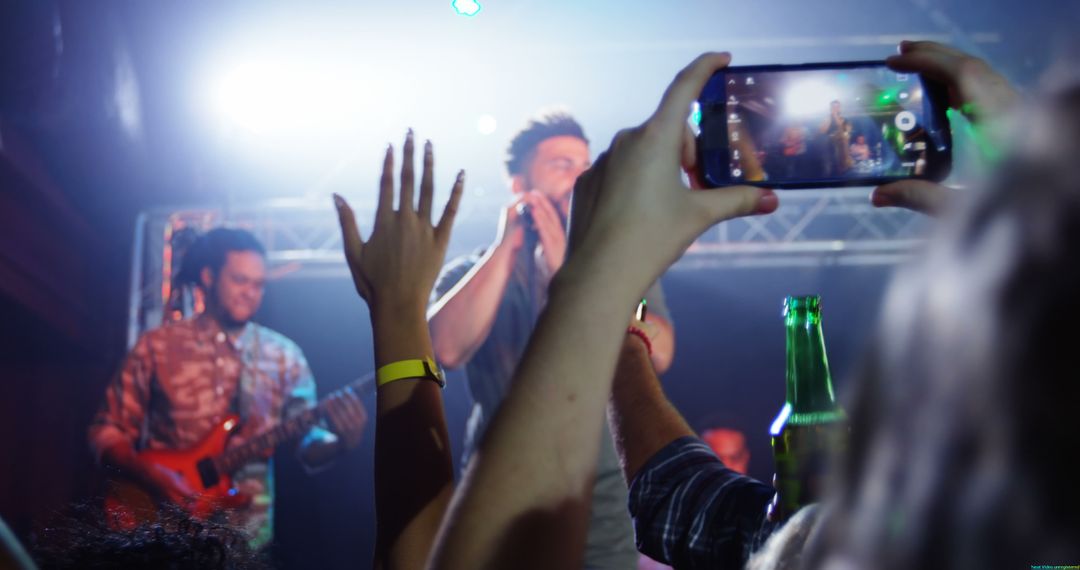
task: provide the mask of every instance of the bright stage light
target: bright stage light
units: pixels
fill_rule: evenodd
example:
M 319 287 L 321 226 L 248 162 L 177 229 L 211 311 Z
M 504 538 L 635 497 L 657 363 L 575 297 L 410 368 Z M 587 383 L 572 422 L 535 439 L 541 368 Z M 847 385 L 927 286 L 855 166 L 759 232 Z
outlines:
M 348 120 L 362 102 L 363 93 L 358 84 L 343 70 L 302 61 L 283 59 L 263 59 L 236 63 L 226 67 L 211 81 L 208 102 L 220 125 L 228 132 L 242 130 L 259 136 L 288 135 L 317 130 L 330 130 Z
M 451 4 L 455 11 L 460 15 L 471 17 L 479 13 L 482 7 L 476 0 L 453 0 Z
M 829 114 L 831 102 L 840 99 L 840 92 L 836 87 L 823 80 L 808 80 L 803 82 L 794 84 L 787 89 L 784 100 L 784 114 L 793 117 L 809 117 L 817 115 L 822 116 Z
M 482 115 L 477 122 L 477 129 L 480 134 L 487 135 L 493 134 L 497 128 L 497 121 L 492 115 Z

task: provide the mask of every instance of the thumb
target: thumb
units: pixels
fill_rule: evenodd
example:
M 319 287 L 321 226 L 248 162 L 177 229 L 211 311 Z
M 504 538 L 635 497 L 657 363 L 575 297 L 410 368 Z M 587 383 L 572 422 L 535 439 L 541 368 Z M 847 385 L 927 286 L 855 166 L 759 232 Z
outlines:
M 939 184 L 922 180 L 904 180 L 877 187 L 871 195 L 871 202 L 876 207 L 900 207 L 933 216 L 939 215 L 949 201 L 951 190 Z
M 748 186 L 731 186 L 713 190 L 705 190 L 692 192 L 689 196 L 695 208 L 706 216 L 706 222 L 710 225 L 729 219 L 750 215 L 767 214 L 776 210 L 779 205 L 778 196 L 770 189 Z

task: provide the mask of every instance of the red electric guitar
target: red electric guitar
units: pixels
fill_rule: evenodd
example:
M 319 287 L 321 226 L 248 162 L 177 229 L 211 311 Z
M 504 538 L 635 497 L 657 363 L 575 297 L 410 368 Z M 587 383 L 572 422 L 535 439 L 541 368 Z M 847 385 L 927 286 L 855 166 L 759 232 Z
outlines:
M 183 450 L 150 449 L 138 453 L 139 459 L 166 468 L 181 477 L 197 494 L 191 504 L 181 506 L 197 518 L 207 518 L 221 510 L 242 507 L 248 504 L 252 498 L 237 491 L 232 485 L 231 474 L 250 462 L 270 456 L 278 445 L 297 440 L 305 434 L 325 415 L 325 398 L 316 406 L 280 423 L 275 427 L 234 448 L 226 450 L 229 438 L 239 426 L 239 417 L 230 416 L 217 425 L 200 443 Z M 113 525 L 120 528 L 132 528 L 140 523 L 156 520 L 160 502 L 140 483 L 128 478 L 118 478 L 109 482 L 106 492 L 104 507 Z M 375 385 L 370 374 L 348 385 L 362 395 Z

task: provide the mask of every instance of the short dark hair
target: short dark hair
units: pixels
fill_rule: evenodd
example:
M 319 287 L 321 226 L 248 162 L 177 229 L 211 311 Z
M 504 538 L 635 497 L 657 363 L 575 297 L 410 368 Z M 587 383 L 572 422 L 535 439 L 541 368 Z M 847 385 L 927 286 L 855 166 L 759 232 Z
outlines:
M 253 251 L 265 257 L 267 252 L 264 247 L 252 233 L 246 230 L 237 228 L 218 227 L 202 235 L 190 246 L 185 254 L 176 280 L 181 284 L 201 284 L 200 276 L 204 268 L 210 268 L 213 273 L 217 274 L 224 264 L 228 253 L 236 251 Z
M 507 152 L 506 165 L 508 173 L 512 176 L 523 173 L 537 146 L 542 142 L 547 139 L 559 136 L 572 136 L 589 143 L 581 126 L 567 111 L 557 110 L 546 112 L 530 119 L 522 130 L 517 133 L 511 140 Z

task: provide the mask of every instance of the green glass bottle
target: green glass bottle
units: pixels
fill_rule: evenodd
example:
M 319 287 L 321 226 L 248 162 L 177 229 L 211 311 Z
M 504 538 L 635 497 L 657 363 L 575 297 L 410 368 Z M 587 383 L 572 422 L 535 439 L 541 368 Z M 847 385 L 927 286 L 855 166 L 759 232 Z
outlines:
M 790 296 L 785 299 L 783 312 L 786 328 L 786 394 L 784 406 L 770 428 L 775 461 L 777 494 L 768 514 L 772 520 L 784 521 L 801 507 L 817 500 L 827 465 L 835 455 L 846 450 L 847 436 L 846 415 L 836 400 L 827 359 L 821 321 L 821 301 L 819 296 Z

